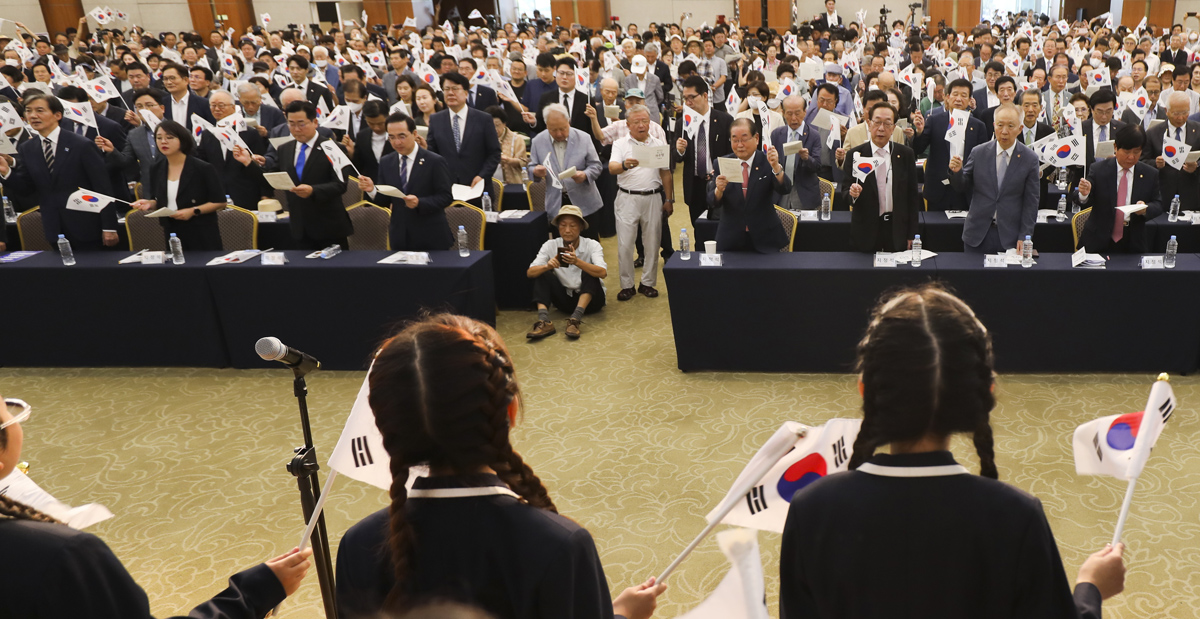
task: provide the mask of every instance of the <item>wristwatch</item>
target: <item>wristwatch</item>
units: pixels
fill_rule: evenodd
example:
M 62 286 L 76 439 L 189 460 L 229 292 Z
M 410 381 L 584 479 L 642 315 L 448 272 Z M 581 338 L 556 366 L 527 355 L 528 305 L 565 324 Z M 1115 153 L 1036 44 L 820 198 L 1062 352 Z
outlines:
M 197 216 L 201 215 L 202 213 L 201 209 L 198 207 L 194 208 L 193 209 L 193 213 L 196 217 Z

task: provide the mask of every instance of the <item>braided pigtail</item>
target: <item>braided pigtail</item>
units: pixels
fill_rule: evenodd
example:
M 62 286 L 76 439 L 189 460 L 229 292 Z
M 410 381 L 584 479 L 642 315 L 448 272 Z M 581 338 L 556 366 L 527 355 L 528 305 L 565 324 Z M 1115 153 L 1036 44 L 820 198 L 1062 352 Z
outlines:
M 0 495 L 0 518 L 18 520 L 26 520 L 56 524 L 61 524 L 60 521 L 29 506 L 14 500 L 4 495 Z
M 871 422 L 872 418 L 866 403 L 864 401 L 864 412 L 863 421 L 858 434 L 854 442 L 850 459 L 848 465 L 848 470 L 855 470 L 870 459 L 880 445 L 874 434 Z
M 993 433 L 987 418 L 982 416 L 973 435 L 973 442 L 980 460 L 981 476 L 993 479 L 998 479 L 998 471 L 994 459 Z
M 406 516 L 407 484 L 409 473 L 408 466 L 393 460 L 391 466 L 393 480 L 390 490 L 391 503 L 389 507 L 389 530 L 388 543 L 392 557 L 394 581 L 385 601 L 385 607 L 399 613 L 406 609 L 406 598 L 405 587 L 410 575 L 410 565 L 409 558 L 413 543 L 412 531 Z

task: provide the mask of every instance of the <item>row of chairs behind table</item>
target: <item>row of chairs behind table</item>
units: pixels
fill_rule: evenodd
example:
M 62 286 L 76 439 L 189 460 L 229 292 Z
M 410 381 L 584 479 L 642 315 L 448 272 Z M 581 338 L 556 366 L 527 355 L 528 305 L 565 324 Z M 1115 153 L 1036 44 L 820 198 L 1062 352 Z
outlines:
M 348 238 L 351 250 L 390 250 L 388 235 L 391 211 L 363 200 L 363 195 L 356 183 L 348 183 L 342 199 L 354 224 L 355 234 Z M 224 250 L 258 249 L 258 218 L 255 212 L 233 205 L 216 213 Z M 130 251 L 166 251 L 166 240 L 159 222 L 154 218 L 147 218 L 145 212 L 133 210 L 125 215 L 125 224 Z M 456 201 L 445 211 L 451 232 L 456 232 L 460 224 L 468 232 L 468 245 L 477 250 L 483 250 L 487 217 L 482 210 L 467 203 Z M 39 206 L 18 215 L 17 225 L 22 249 L 28 251 L 48 251 L 53 249 L 44 237 Z M 544 211 L 545 195 L 545 182 L 525 183 L 524 192 L 533 210 Z M 497 210 L 503 210 L 504 183 L 493 177 Z M 287 191 L 276 190 L 275 199 L 281 204 L 286 204 Z M 134 194 L 140 194 L 141 184 L 137 183 Z

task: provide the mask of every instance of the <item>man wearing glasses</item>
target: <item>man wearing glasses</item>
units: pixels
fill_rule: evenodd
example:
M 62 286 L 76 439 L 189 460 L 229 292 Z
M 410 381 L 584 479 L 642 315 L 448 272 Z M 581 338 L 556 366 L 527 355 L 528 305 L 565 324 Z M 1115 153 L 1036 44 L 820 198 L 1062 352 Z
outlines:
M 586 92 L 577 91 L 575 87 L 576 73 L 576 64 L 573 58 L 566 56 L 557 60 L 554 76 L 557 89 L 543 94 L 539 100 L 538 111 L 534 134 L 545 130 L 545 120 L 542 113 L 546 106 L 556 103 L 564 105 L 570 114 L 570 126 L 591 135 L 591 122 L 585 112 L 589 102 L 589 98 Z
M 853 181 L 840 194 L 840 200 L 852 206 L 851 225 L 851 243 L 857 251 L 872 253 L 877 251 L 896 252 L 911 248 L 911 242 L 918 229 L 918 212 L 922 205 L 917 183 L 915 156 L 911 148 L 891 141 L 898 112 L 889 102 L 881 102 L 871 109 L 868 124 L 871 137 L 870 141 L 848 151 L 843 166 L 843 177 Z M 856 154 L 859 160 L 875 158 L 874 170 L 861 182 L 854 177 Z
M 722 158 L 737 161 L 741 169 L 740 178 L 731 178 L 719 173 L 709 185 L 707 196 L 710 208 L 721 207 L 723 211 L 716 237 L 718 252 L 735 251 L 756 251 L 764 254 L 777 252 L 784 248 L 789 239 L 775 211 L 773 196 L 790 193 L 792 184 L 779 160 L 779 152 L 772 146 L 767 147 L 766 152 L 760 152 L 758 131 L 751 119 L 739 118 L 731 122 L 730 135 L 732 153 Z
M 677 122 L 672 157 L 672 164 L 684 163 L 682 186 L 685 201 L 688 207 L 690 220 L 694 224 L 700 214 L 708 208 L 707 197 L 707 185 L 715 173 L 714 159 L 729 154 L 731 150 L 729 139 L 732 116 L 711 106 L 709 86 L 703 78 L 693 75 L 684 80 L 682 92 L 684 103 L 698 114 L 695 130 L 690 134 L 684 130 L 682 121 Z M 711 212 L 710 219 L 716 219 Z
M 193 129 L 191 119 L 194 114 L 211 123 L 215 122 L 210 111 L 209 100 L 191 93 L 189 87 L 187 69 L 180 65 L 168 64 L 162 70 L 162 78 L 163 84 L 169 95 L 165 102 L 166 107 L 164 117 L 171 120 L 175 120 L 189 129 Z

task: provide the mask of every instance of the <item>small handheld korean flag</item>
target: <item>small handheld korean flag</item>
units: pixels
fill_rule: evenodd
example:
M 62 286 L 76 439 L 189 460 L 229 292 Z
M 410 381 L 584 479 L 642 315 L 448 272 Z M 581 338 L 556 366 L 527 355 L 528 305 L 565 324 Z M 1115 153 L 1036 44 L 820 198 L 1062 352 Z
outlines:
M 319 126 L 324 127 L 329 129 L 348 130 L 350 122 L 350 109 L 346 106 L 338 105 L 319 122 Z
M 468 19 L 483 19 L 483 15 L 478 9 L 474 9 L 468 16 Z
M 682 116 L 683 129 L 689 139 L 694 139 L 699 126 L 699 120 L 703 118 L 703 115 L 697 113 L 696 111 L 685 104 L 683 107 Z
M 678 619 L 769 619 L 765 602 L 765 586 L 761 555 L 755 530 L 736 528 L 717 533 L 718 545 L 730 563 L 729 572 L 709 597 Z
M 109 23 L 109 19 L 104 11 L 101 7 L 97 6 L 87 14 L 97 21 L 101 25 L 105 25 Z
M 0 104 L 0 134 L 7 134 L 8 131 L 23 126 L 23 121 L 21 117 L 17 112 L 12 103 L 6 101 Z
M 1059 168 L 1077 165 L 1083 165 L 1085 158 L 1085 146 L 1083 140 L 1080 136 L 1071 135 L 1058 140 L 1047 148 L 1051 153 L 1051 160 L 1054 166 Z
M 67 101 L 60 98 L 59 100 L 63 107 L 63 118 L 71 120 L 91 127 L 96 128 L 97 124 L 90 104 Z
M 736 92 L 736 89 L 730 88 L 726 101 L 726 109 L 736 110 L 740 105 L 741 99 Z
M 1191 149 L 1189 145 L 1168 136 L 1164 135 L 1162 156 L 1166 164 L 1178 170 L 1181 170 Z
M 141 109 L 137 111 L 151 133 L 155 130 L 160 122 L 159 118 L 157 117 L 150 111 L 145 109 Z
M 799 91 L 795 83 L 790 78 L 786 78 L 780 82 L 777 94 L 775 98 L 780 101 L 782 101 L 788 97 L 799 92 Z
M 104 75 L 100 75 L 94 79 L 86 82 L 85 89 L 94 101 L 100 102 L 121 96 L 120 92 L 112 82 L 110 78 Z
M 440 82 L 438 74 L 427 64 L 422 63 L 415 70 L 417 78 L 420 82 L 428 85 L 436 91 L 441 91 Z
M 69 196 L 65 207 L 69 210 L 80 211 L 94 213 L 99 213 L 106 207 L 117 199 L 85 189 L 80 188 Z
M 1103 66 L 1091 72 L 1088 84 L 1089 88 L 1108 86 L 1111 87 L 1111 77 L 1110 72 L 1107 66 Z
M 417 23 L 414 17 L 406 17 L 403 23 L 403 27 L 408 28 L 418 28 Z
M 541 165 L 547 169 L 547 177 L 550 181 L 553 187 L 560 189 L 564 188 L 557 174 L 554 170 L 552 164 L 552 158 L 549 152 Z
M 264 29 L 269 29 L 269 25 L 271 20 L 269 13 L 262 13 L 260 16 L 261 21 Z
M 867 177 L 874 172 L 878 162 L 876 157 L 864 157 L 861 153 L 855 152 L 853 159 L 852 172 L 855 179 L 860 183 L 864 183 Z
M 357 170 L 351 161 L 344 152 L 340 149 L 336 143 L 331 140 L 326 140 L 321 143 L 320 147 L 325 153 L 339 179 L 344 181 L 343 168 L 350 167 L 357 175 Z

